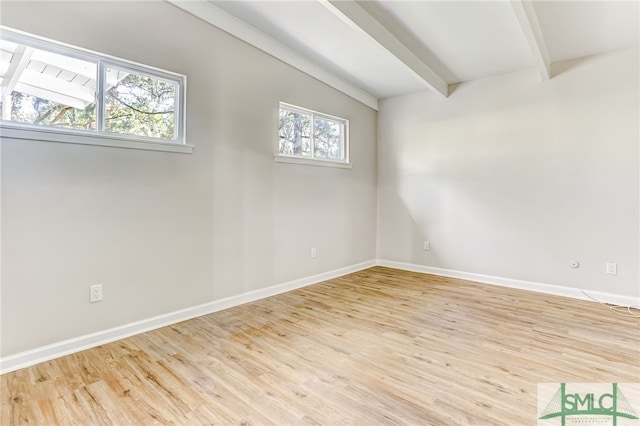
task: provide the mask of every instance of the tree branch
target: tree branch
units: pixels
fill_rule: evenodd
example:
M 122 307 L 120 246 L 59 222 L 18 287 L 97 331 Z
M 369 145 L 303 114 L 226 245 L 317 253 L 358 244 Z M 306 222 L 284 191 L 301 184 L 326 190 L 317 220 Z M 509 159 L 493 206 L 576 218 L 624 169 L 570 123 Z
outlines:
M 152 115 L 165 114 L 172 113 L 175 111 L 173 110 L 164 111 L 156 112 L 149 112 L 143 111 L 138 109 L 133 106 L 126 103 L 117 97 L 112 95 L 113 98 L 123 105 L 139 113 L 148 115 Z
M 112 120 L 124 117 L 130 117 L 133 115 L 131 114 L 123 114 L 119 115 L 111 117 L 105 117 L 106 120 Z
M 63 108 L 49 124 L 50 125 L 52 125 L 56 123 L 59 119 L 63 117 L 66 112 L 73 109 L 72 107 L 68 106 L 64 108 Z
M 35 120 L 34 120 L 33 124 L 39 124 L 47 118 L 53 113 L 57 106 L 55 106 L 51 108 L 43 114 L 38 116 L 39 117 Z M 37 111 L 37 106 L 35 107 L 36 111 Z

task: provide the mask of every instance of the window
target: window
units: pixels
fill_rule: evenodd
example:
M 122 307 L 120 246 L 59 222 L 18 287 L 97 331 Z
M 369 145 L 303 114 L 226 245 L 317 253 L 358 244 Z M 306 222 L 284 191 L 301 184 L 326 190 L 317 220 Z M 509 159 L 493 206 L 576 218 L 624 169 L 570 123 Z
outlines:
M 286 162 L 293 162 L 316 165 L 326 165 L 338 167 L 350 166 L 348 151 L 348 120 L 316 112 L 280 102 L 279 117 L 279 130 L 278 153 L 275 161 Z
M 184 132 L 185 76 L 133 63 L 5 28 L 0 28 L 0 124 L 3 136 L 15 138 L 114 146 L 165 151 L 192 152 L 192 146 L 185 144 Z

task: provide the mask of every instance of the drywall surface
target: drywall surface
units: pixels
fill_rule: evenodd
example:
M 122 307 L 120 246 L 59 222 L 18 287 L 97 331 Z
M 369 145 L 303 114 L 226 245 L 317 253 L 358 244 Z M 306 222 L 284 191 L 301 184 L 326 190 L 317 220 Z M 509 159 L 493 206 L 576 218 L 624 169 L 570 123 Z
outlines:
M 376 222 L 376 113 L 369 108 L 165 2 L 2 2 L 1 24 L 187 76 L 187 142 L 196 146 L 193 155 L 23 140 L 1 139 L 2 179 L 2 356 L 8 355 L 90 333 L 374 259 Z M 352 169 L 344 169 L 275 163 L 279 100 L 349 119 Z M 89 304 L 89 285 L 103 284 L 104 301 Z M 317 258 L 310 258 L 310 247 L 317 247 Z
M 378 118 L 378 258 L 453 270 L 599 291 L 635 297 L 639 297 L 639 117 L 638 48 L 556 64 L 552 80 L 543 83 L 533 69 L 460 84 L 446 100 L 426 92 L 388 99 L 381 102 Z M 606 261 L 617 262 L 618 275 L 605 275 Z M 579 260 L 580 268 L 574 269 L 568 265 L 571 259 Z M 423 240 L 430 240 L 431 251 L 423 251 Z

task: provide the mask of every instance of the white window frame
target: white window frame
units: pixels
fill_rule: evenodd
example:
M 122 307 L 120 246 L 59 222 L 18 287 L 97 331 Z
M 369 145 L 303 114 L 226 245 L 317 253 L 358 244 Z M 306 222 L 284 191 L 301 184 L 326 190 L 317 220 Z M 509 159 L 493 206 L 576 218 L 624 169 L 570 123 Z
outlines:
M 281 163 L 288 163 L 330 167 L 343 168 L 353 168 L 349 160 L 349 120 L 286 103 L 280 101 L 278 111 L 278 118 L 280 110 L 284 109 L 290 111 L 311 115 L 311 129 L 310 133 L 311 153 L 310 157 L 280 153 L 279 120 L 278 121 L 278 133 L 276 138 L 275 151 L 275 161 Z M 342 147 L 343 159 L 340 160 L 314 157 L 314 130 L 315 118 L 322 118 L 327 120 L 342 123 L 344 131 L 342 137 Z
M 0 134 L 1 138 L 103 146 L 169 152 L 192 153 L 195 146 L 186 144 L 186 76 L 168 71 L 122 59 L 10 28 L 0 26 L 1 39 L 93 63 L 97 65 L 96 86 L 96 123 L 95 130 L 72 129 L 23 123 L 0 119 Z M 104 91 L 105 69 L 110 66 L 147 75 L 154 78 L 175 82 L 177 88 L 174 123 L 174 140 L 169 140 L 135 135 L 112 133 L 104 130 L 104 113 L 105 95 Z

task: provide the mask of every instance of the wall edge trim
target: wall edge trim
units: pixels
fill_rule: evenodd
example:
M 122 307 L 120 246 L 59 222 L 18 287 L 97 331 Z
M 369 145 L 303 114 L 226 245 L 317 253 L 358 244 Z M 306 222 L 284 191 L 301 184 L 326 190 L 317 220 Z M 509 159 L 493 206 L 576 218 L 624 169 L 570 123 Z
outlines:
M 376 265 L 381 266 L 408 271 L 468 280 L 480 283 L 512 288 L 565 297 L 582 300 L 595 301 L 584 295 L 582 289 L 571 287 L 493 276 L 414 264 L 381 259 L 377 259 Z M 622 306 L 640 306 L 640 298 L 636 298 L 629 296 L 592 290 L 583 290 L 588 294 L 595 299 L 602 302 Z
M 61 341 L 0 358 L 0 374 L 4 374 L 77 352 L 198 317 L 262 299 L 339 277 L 375 266 L 379 266 L 408 271 L 468 280 L 480 283 L 584 300 L 593 301 L 576 288 L 493 276 L 380 259 L 362 262 L 330 271 L 251 291 L 134 322 Z M 591 290 L 587 290 L 588 294 L 601 302 L 624 306 L 640 306 L 640 299 L 629 296 Z
M 0 358 L 0 375 L 14 371 L 57 358 L 146 332 L 219 311 L 318 283 L 372 267 L 377 265 L 375 260 L 370 260 L 330 271 L 251 291 L 179 310 L 96 332 L 57 342 Z

